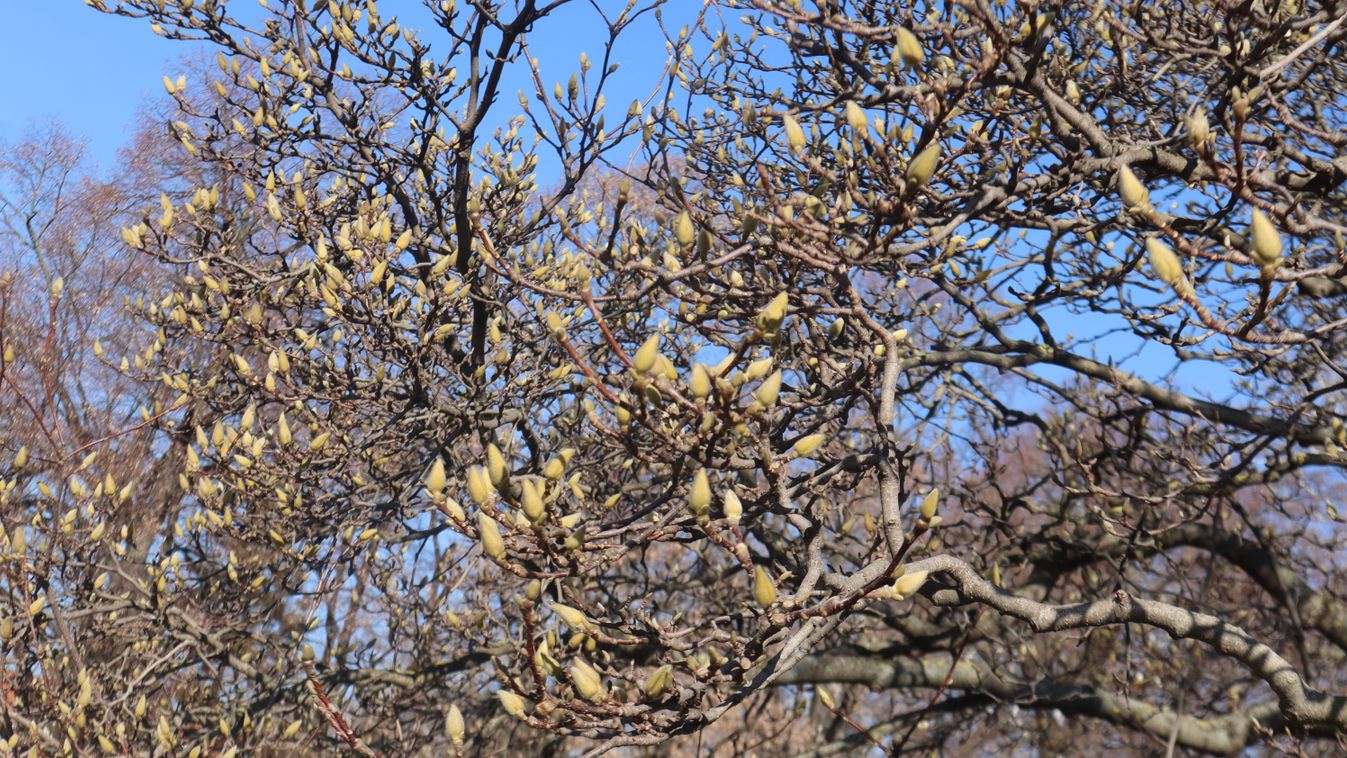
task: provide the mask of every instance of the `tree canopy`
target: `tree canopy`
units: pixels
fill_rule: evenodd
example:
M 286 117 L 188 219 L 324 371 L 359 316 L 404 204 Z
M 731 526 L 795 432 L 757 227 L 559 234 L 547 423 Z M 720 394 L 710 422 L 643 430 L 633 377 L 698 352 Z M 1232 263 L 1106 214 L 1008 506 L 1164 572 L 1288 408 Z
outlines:
M 0 606 L 0 740 L 15 753 L 227 755 L 352 751 L 366 755 L 637 754 L 798 755 L 1046 753 L 1331 753 L 1347 744 L 1347 530 L 1337 510 L 1347 464 L 1347 191 L 1347 6 L 1340 2 L 717 0 L 675 7 L 656 0 L 445 0 L 412 11 L 385 0 L 87 0 L 89 5 L 210 48 L 211 60 L 165 82 L 167 116 L 144 134 L 130 173 L 63 203 L 60 176 L 11 157 L 5 162 L 3 320 Z M 563 70 L 530 42 L 547 28 L 584 36 L 589 51 Z M 624 71 L 618 53 L 635 36 L 668 52 L 661 70 Z M 103 248 L 129 268 L 114 281 L 89 276 Z M 87 325 L 91 306 L 119 302 L 116 328 Z M 608 102 L 619 81 L 644 93 L 632 102 Z

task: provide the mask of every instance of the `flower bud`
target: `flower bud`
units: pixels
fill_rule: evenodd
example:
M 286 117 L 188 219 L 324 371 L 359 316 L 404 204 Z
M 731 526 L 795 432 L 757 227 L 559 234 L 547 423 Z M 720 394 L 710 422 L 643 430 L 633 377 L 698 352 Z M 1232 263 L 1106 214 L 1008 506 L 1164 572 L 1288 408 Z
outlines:
M 708 475 L 704 468 L 698 470 L 690 487 L 687 499 L 688 504 L 693 513 L 699 516 L 707 512 L 712 498 Z
M 481 466 L 473 466 L 468 469 L 467 476 L 467 486 L 470 496 L 475 503 L 480 506 L 487 504 L 490 499 L 490 486 L 487 473 Z
M 449 712 L 446 718 L 446 723 L 445 730 L 447 735 L 456 746 L 461 746 L 464 740 L 465 730 L 465 723 L 461 712 L 455 703 L 450 708 Z
M 728 490 L 723 497 L 722 507 L 726 520 L 731 527 L 738 527 L 742 516 L 742 504 L 736 493 L 732 490 Z
M 1264 213 L 1260 210 L 1255 208 L 1252 212 L 1252 220 L 1250 226 L 1251 246 L 1254 258 L 1264 269 L 1272 269 L 1279 265 L 1282 257 L 1283 245 L 1278 232 Z
M 905 573 L 894 582 L 893 589 L 895 596 L 899 599 L 905 598 L 910 596 L 917 592 L 924 584 L 928 576 L 928 571 L 918 571 L 917 572 Z
M 437 456 L 428 473 L 425 482 L 427 488 L 433 496 L 441 493 L 445 487 L 447 482 L 444 464 L 442 459 Z
M 507 466 L 504 458 L 501 452 L 494 443 L 488 443 L 486 451 L 487 457 L 487 472 L 489 476 L 491 484 L 500 488 L 507 478 L 508 472 Z
M 654 333 L 647 339 L 637 351 L 633 359 L 633 368 L 639 373 L 644 374 L 649 372 L 654 366 L 658 357 L 658 350 L 660 342 L 660 337 L 658 333 Z
M 820 433 L 807 436 L 797 440 L 793 446 L 793 450 L 796 455 L 800 457 L 808 457 L 818 449 L 827 439 L 826 435 Z
M 647 699 L 657 699 L 672 685 L 672 666 L 667 664 L 654 670 L 651 674 L 647 676 L 642 685 L 642 691 Z
M 1117 178 L 1117 185 L 1119 193 L 1126 207 L 1132 210 L 1141 210 L 1149 205 L 1149 195 L 1148 191 L 1126 164 L 1119 167 Z
M 531 480 L 525 479 L 522 484 L 521 503 L 525 515 L 532 524 L 536 525 L 542 522 L 545 517 L 545 507 L 542 497 L 537 488 Z
M 1178 287 L 1185 280 L 1181 264 L 1170 247 L 1156 237 L 1149 237 L 1146 242 L 1150 265 L 1155 275 L 1162 281 L 1174 287 Z
M 899 26 L 896 33 L 896 43 L 894 53 L 895 57 L 906 67 L 915 68 L 924 60 L 924 51 L 917 37 L 908 29 Z
M 1210 138 L 1210 128 L 1207 116 L 1203 109 L 1199 108 L 1188 115 L 1185 120 L 1190 144 L 1196 149 L 1200 150 Z
M 755 566 L 753 594 L 755 601 L 764 608 L 769 607 L 777 600 L 777 588 L 773 579 L 762 566 Z
M 550 606 L 551 610 L 570 628 L 578 632 L 585 631 L 590 628 L 591 623 L 587 616 L 581 611 L 573 607 L 553 602 Z
M 845 115 L 848 125 L 859 134 L 865 134 L 868 130 L 868 120 L 864 111 L 855 101 L 847 101 L 845 108 Z
M 775 332 L 785 318 L 789 297 L 786 292 L 781 292 L 772 299 L 759 315 L 757 319 L 758 326 L 765 332 Z
M 686 247 L 692 244 L 695 240 L 696 234 L 693 222 L 688 212 L 684 210 L 676 219 L 674 229 L 676 241 L 682 246 Z
M 770 408 L 775 404 L 778 398 L 781 386 L 782 379 L 780 370 L 777 370 L 767 377 L 760 385 L 755 394 L 755 398 L 759 404 L 766 408 Z
M 801 126 L 793 116 L 787 114 L 783 116 L 783 124 L 787 143 L 792 151 L 797 151 L 802 149 L 806 144 L 806 136 Z
M 525 713 L 525 701 L 519 696 L 514 693 L 507 690 L 501 689 L 496 694 L 504 709 L 510 715 L 519 718 L 523 718 Z
M 939 142 L 933 141 L 912 160 L 907 168 L 906 175 L 907 179 L 914 188 L 918 188 L 924 186 L 934 174 L 939 159 L 941 148 Z
M 921 518 L 928 521 L 935 516 L 939 501 L 940 494 L 938 488 L 933 488 L 924 498 L 920 507 Z
M 592 701 L 599 700 L 603 696 L 602 679 L 595 669 L 582 659 L 576 658 L 569 668 L 569 673 L 576 690 L 584 699 Z
M 494 559 L 501 559 L 505 553 L 504 542 L 497 523 L 489 516 L 479 511 L 477 515 L 478 530 L 483 549 L 486 555 Z

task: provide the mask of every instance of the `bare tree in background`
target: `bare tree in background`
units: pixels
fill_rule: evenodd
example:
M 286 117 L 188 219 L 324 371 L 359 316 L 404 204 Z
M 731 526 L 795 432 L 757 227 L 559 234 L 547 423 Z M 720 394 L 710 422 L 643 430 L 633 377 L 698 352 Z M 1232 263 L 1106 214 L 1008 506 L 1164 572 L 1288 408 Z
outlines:
M 636 103 L 607 104 L 619 39 L 658 18 L 646 4 L 468 0 L 428 4 L 416 31 L 371 2 L 169 2 L 90 3 L 219 48 L 216 70 L 165 82 L 177 111 L 167 129 L 195 170 L 163 172 L 163 201 L 139 202 L 120 242 L 159 261 L 168 283 L 129 300 L 144 332 L 99 364 L 143 381 L 108 395 L 114 407 L 144 403 L 159 446 L 175 469 L 141 489 L 158 517 L 120 531 L 101 463 L 53 446 L 40 472 L 13 465 L 5 478 L 3 737 L 13 751 L 138 753 L 589 754 L 830 755 L 921 752 L 1332 753 L 1347 747 L 1347 574 L 1336 502 L 1344 490 L 1344 245 L 1346 4 L 1264 3 L 710 2 L 686 28 L 665 27 L 670 62 Z M 594 44 L 575 72 L 547 70 L 528 39 L 546 23 L 582 28 Z M 26 348 L 4 370 L 51 371 L 32 333 L 6 323 L 4 339 Z M 26 299 L 25 319 L 61 296 L 49 283 Z

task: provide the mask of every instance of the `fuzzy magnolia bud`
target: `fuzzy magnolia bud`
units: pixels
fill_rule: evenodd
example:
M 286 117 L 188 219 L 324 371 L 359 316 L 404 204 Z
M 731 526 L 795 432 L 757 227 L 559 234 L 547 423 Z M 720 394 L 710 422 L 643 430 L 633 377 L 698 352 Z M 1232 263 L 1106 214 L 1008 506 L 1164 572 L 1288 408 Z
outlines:
M 467 470 L 467 486 L 470 496 L 475 503 L 480 506 L 487 504 L 490 499 L 490 485 L 486 471 L 481 466 L 473 466 Z
M 497 523 L 489 516 L 482 512 L 477 513 L 477 525 L 483 550 L 490 558 L 499 559 L 503 557 L 505 553 L 504 542 Z
M 497 696 L 505 711 L 512 716 L 519 718 L 523 718 L 525 713 L 525 701 L 519 696 L 514 693 L 503 689 L 497 691 Z
M 1260 210 L 1255 208 L 1252 212 L 1252 218 L 1250 226 L 1250 235 L 1252 239 L 1251 248 L 1255 259 L 1264 269 L 1272 269 L 1279 265 L 1282 257 L 1283 245 L 1278 232 L 1264 213 Z
M 581 611 L 573 607 L 557 603 L 553 603 L 550 607 L 555 614 L 569 627 L 574 630 L 580 632 L 588 630 L 591 624 L 587 616 Z
M 775 332 L 785 318 L 789 300 L 788 292 L 781 292 L 770 301 L 757 318 L 758 326 L 765 332 Z
M 688 504 L 693 513 L 699 516 L 707 512 L 711 503 L 712 495 L 708 476 L 705 469 L 699 469 L 695 475 L 687 497 Z
M 800 457 L 807 457 L 814 453 L 826 440 L 826 435 L 820 433 L 806 436 L 796 441 L 792 448 L 795 454 Z
M 793 116 L 789 115 L 783 115 L 783 124 L 787 143 L 791 150 L 796 151 L 801 150 L 806 144 L 806 136 L 801 126 Z
M 918 572 L 906 573 L 897 579 L 893 586 L 893 591 L 896 597 L 900 599 L 910 596 L 918 591 L 924 584 L 928 576 L 928 571 L 916 571 Z
M 1186 117 L 1186 123 L 1189 141 L 1194 148 L 1200 150 L 1210 137 L 1210 128 L 1207 116 L 1203 109 L 1198 108 Z
M 643 374 L 647 373 L 654 367 L 659 355 L 658 350 L 660 342 L 660 334 L 655 333 L 648 338 L 637 351 L 633 359 L 633 368 L 638 372 Z
M 906 67 L 913 68 L 921 64 L 925 56 L 924 51 L 917 37 L 908 29 L 899 26 L 896 33 L 895 57 Z
M 777 370 L 764 379 L 755 394 L 755 398 L 759 404 L 766 408 L 773 406 L 776 402 L 778 398 L 781 386 L 782 379 L 780 370 Z
M 742 516 L 742 503 L 736 494 L 733 490 L 729 490 L 724 494 L 722 507 L 726 520 L 731 527 L 738 527 Z
M 1159 279 L 1173 287 L 1178 287 L 1184 280 L 1184 276 L 1182 266 L 1172 249 L 1158 238 L 1150 237 L 1145 241 L 1152 270 Z
M 425 483 L 428 490 L 434 495 L 440 494 L 445 488 L 447 481 L 446 473 L 443 461 L 437 456 L 426 477 Z
M 769 607 L 777 600 L 777 588 L 775 582 L 766 570 L 761 566 L 755 566 L 754 575 L 753 595 L 756 602 L 764 608 Z
M 695 241 L 696 235 L 695 229 L 691 218 L 688 212 L 684 210 L 676 219 L 674 228 L 676 241 L 681 245 L 685 247 L 690 245 Z
M 689 380 L 689 388 L 692 395 L 696 398 L 703 398 L 709 395 L 712 385 L 709 373 L 704 365 L 700 363 L 696 363 L 692 368 Z
M 847 101 L 845 108 L 845 115 L 848 125 L 855 131 L 861 134 L 866 133 L 869 125 L 868 120 L 864 111 L 858 104 L 853 101 Z
M 647 676 L 642 685 L 642 691 L 647 699 L 657 699 L 672 685 L 672 666 L 667 664 L 654 670 L 651 674 Z
M 569 668 L 569 673 L 576 690 L 584 699 L 592 701 L 600 699 L 603 695 L 603 690 L 601 677 L 595 669 L 582 659 L 576 658 Z
M 507 478 L 508 470 L 504 457 L 500 450 L 493 444 L 488 444 L 486 452 L 487 456 L 487 470 L 491 483 L 499 489 Z
M 450 708 L 446 718 L 446 733 L 455 745 L 462 745 L 465 734 L 465 724 L 461 711 L 454 703 Z
M 1126 207 L 1132 210 L 1139 210 L 1149 206 L 1149 192 L 1127 165 L 1122 165 L 1119 169 L 1117 176 L 1117 185 L 1118 191 Z
M 541 495 L 532 481 L 525 479 L 522 485 L 521 503 L 525 515 L 531 523 L 536 525 L 542 522 L 546 514 L 544 503 Z
M 925 185 L 933 175 L 937 166 L 941 150 L 939 142 L 933 141 L 915 157 L 911 161 L 906 172 L 907 179 L 913 187 L 920 187 Z
M 920 509 L 920 513 L 923 520 L 929 521 L 935 516 L 939 501 L 940 494 L 938 487 L 928 492 L 921 504 Z

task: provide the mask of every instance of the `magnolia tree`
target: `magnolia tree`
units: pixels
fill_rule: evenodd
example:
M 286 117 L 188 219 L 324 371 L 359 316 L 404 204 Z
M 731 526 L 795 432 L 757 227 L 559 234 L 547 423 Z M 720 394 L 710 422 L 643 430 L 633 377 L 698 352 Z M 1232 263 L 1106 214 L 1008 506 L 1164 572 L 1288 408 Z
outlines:
M 651 2 L 448 0 L 399 19 L 373 2 L 89 0 L 95 7 L 150 22 L 160 35 L 213 45 L 219 67 L 165 83 L 175 111 L 166 130 L 192 169 L 161 174 L 163 197 L 134 211 L 120 244 L 160 261 L 170 284 L 127 299 L 147 337 L 99 351 L 104 363 L 144 382 L 123 397 L 161 432 L 151 454 L 174 470 L 113 498 L 95 458 L 50 454 L 41 472 L 6 463 L 4 667 L 0 734 L 12 751 L 203 755 L 349 749 L 365 755 L 653 752 L 730 755 L 999 750 L 1238 753 L 1253 748 L 1331 753 L 1347 740 L 1347 574 L 1335 501 L 1344 491 L 1344 350 L 1347 6 L 1337 3 L 1033 3 L 725 0 L 691 8 L 683 29 Z M 580 29 L 591 50 L 562 69 L 529 42 L 546 28 Z M 663 70 L 621 71 L 616 52 L 634 41 L 668 50 Z M 610 89 L 644 86 L 636 102 L 606 103 Z

